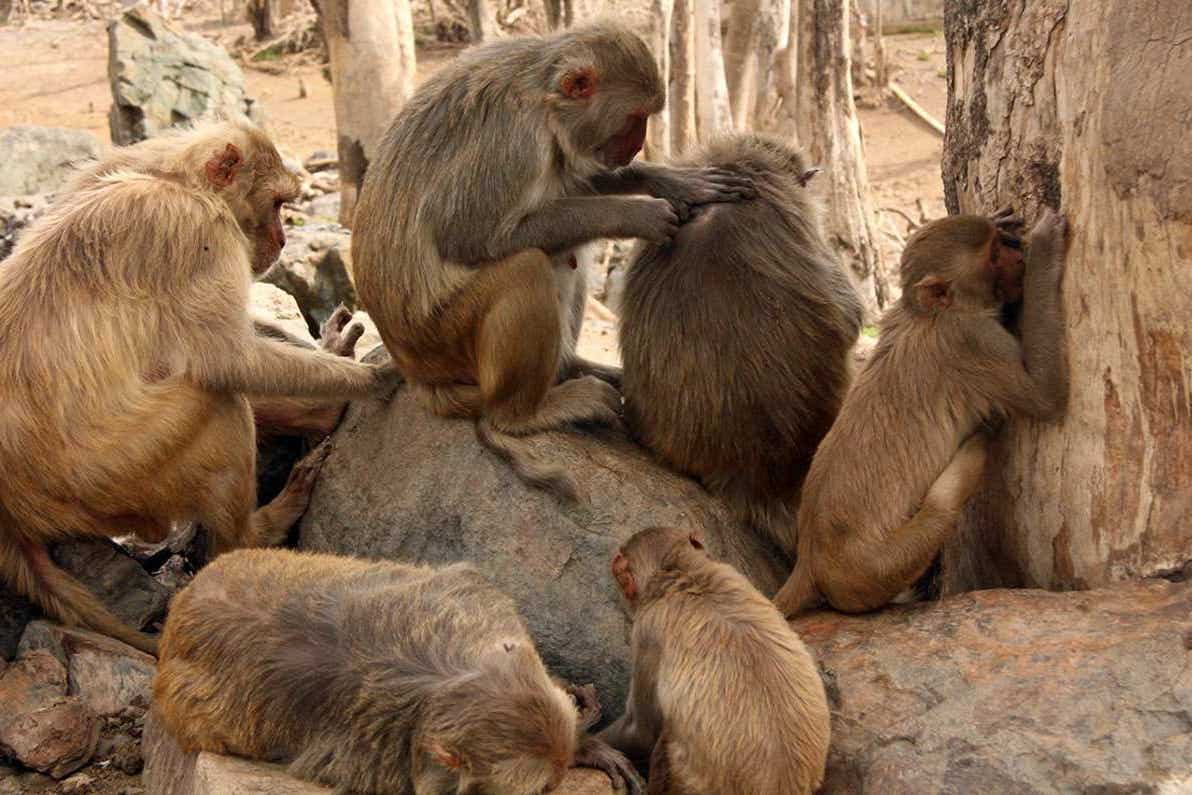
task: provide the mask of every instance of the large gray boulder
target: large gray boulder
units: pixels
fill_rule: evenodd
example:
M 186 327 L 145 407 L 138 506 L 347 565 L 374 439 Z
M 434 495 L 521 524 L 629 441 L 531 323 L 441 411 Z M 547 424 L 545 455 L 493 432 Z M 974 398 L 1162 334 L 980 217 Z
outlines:
M 170 127 L 214 115 L 257 117 L 258 112 L 252 100 L 245 96 L 243 73 L 225 50 L 201 36 L 183 33 L 146 6 L 130 8 L 109 24 L 109 57 L 108 72 L 113 98 L 109 119 L 112 142 L 118 145 L 127 145 L 153 136 Z
M 14 126 L 0 130 L 0 196 L 20 196 L 55 191 L 61 188 L 79 166 L 100 158 L 100 146 L 95 136 L 84 130 L 28 126 Z
M 590 507 L 565 509 L 553 496 L 524 486 L 505 463 L 479 445 L 472 422 L 432 417 L 408 387 L 402 387 L 389 404 L 372 401 L 353 403 L 332 440 L 332 448 L 299 531 L 301 548 L 379 558 L 440 564 L 468 559 L 515 599 L 549 668 L 574 683 L 595 683 L 607 718 L 619 715 L 626 692 L 630 667 L 627 618 L 608 569 L 615 548 L 637 530 L 653 525 L 668 525 L 702 531 L 712 551 L 745 572 L 765 594 L 774 592 L 785 570 L 771 549 L 733 521 L 724 506 L 691 480 L 672 474 L 619 434 L 550 433 L 531 439 L 538 456 L 565 466 L 591 492 Z
M 1053 593 L 1035 590 L 995 590 L 976 592 L 865 616 L 848 616 L 827 612 L 802 617 L 791 624 L 814 651 L 826 677 L 833 720 L 828 773 L 821 793 L 881 793 L 885 795 L 933 795 L 947 793 L 1192 793 L 1192 584 L 1150 581 L 1085 592 Z

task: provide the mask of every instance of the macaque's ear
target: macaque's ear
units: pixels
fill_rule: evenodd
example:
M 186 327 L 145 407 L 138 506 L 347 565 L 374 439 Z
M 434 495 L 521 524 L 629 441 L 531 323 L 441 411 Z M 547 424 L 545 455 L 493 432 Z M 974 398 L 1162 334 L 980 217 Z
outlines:
M 704 550 L 705 546 L 702 536 L 696 532 L 691 532 L 688 538 L 692 547 L 698 550 Z
M 611 571 L 619 587 L 626 599 L 632 602 L 636 599 L 638 594 L 637 585 L 627 558 L 622 552 L 618 551 L 611 562 Z
M 587 66 L 566 71 L 560 84 L 560 92 L 569 99 L 585 99 L 594 95 L 597 85 L 597 74 L 595 68 L 591 66 Z
M 823 170 L 818 167 L 812 167 L 801 173 L 797 179 L 801 186 L 806 187 L 813 178 Z
M 223 188 L 232 184 L 235 180 L 239 171 L 243 165 L 243 158 L 239 149 L 233 143 L 228 143 L 222 152 L 216 152 L 206 164 L 205 169 L 206 176 L 211 186 L 218 188 Z
M 950 283 L 937 275 L 932 275 L 921 280 L 913 286 L 915 304 L 922 309 L 928 310 L 946 309 L 952 305 L 952 296 L 950 290 Z
M 438 763 L 452 770 L 460 770 L 463 766 L 463 760 L 459 755 L 438 743 L 433 743 L 428 750 Z

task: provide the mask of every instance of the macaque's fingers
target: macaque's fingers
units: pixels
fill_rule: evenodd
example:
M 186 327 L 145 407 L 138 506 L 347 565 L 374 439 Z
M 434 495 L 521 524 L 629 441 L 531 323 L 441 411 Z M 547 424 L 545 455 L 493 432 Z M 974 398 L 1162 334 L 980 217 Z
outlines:
M 340 333 L 351 320 L 352 313 L 345 305 L 340 303 L 329 318 L 325 321 L 320 330 L 321 337 L 326 337 L 330 333 Z
M 567 692 L 575 699 L 579 716 L 579 722 L 581 727 L 586 730 L 599 721 L 602 714 L 602 709 L 594 685 L 590 684 L 581 685 L 569 684 L 566 688 Z
M 1032 251 L 1036 250 L 1043 255 L 1047 255 L 1051 252 L 1063 252 L 1066 244 L 1068 227 L 1066 218 L 1061 214 L 1049 208 L 1045 208 L 1030 234 L 1029 245 Z M 1033 257 L 1031 261 L 1036 261 L 1039 257 Z
M 643 782 L 626 756 L 603 741 L 591 735 L 586 735 L 576 753 L 573 766 L 578 767 L 588 767 L 602 771 L 608 776 L 614 789 L 624 790 L 631 795 L 640 795 L 644 791 Z
M 357 322 L 352 324 L 348 327 L 343 335 L 341 346 L 339 351 L 341 356 L 354 356 L 355 352 L 355 345 L 364 333 L 364 324 Z
M 753 181 L 747 177 L 721 169 L 708 168 L 695 180 L 698 187 L 690 198 L 693 204 L 739 201 L 755 198 L 757 194 Z

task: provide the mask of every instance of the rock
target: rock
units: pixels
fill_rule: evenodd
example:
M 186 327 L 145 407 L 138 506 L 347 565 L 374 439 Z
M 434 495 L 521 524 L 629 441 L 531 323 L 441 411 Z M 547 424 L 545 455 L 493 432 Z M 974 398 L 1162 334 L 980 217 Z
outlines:
M 979 792 L 1100 792 L 1192 792 L 1192 584 L 1150 581 L 1093 591 L 1058 593 L 1029 590 L 985 590 L 859 617 L 817 612 L 792 623 L 824 668 L 833 713 L 832 738 L 827 777 L 821 793 L 875 792 L 886 795 Z
M 55 546 L 52 553 L 55 562 L 81 581 L 116 615 L 130 625 L 138 629 L 148 628 L 164 617 L 170 593 L 152 578 L 146 570 L 115 543 L 105 539 L 69 541 Z
M 16 242 L 19 232 L 44 212 L 49 205 L 49 198 L 44 195 L 14 197 L 10 196 L 0 196 L 0 261 L 4 260 L 11 252 Z
M 400 388 L 390 404 L 363 400 L 352 405 L 332 440 L 333 445 L 300 528 L 300 548 L 414 562 L 445 563 L 469 559 L 515 599 L 544 658 L 555 673 L 575 683 L 595 682 L 607 717 L 618 715 L 625 696 L 629 671 L 628 622 L 607 566 L 616 547 L 638 529 L 659 523 L 703 531 L 713 552 L 747 573 L 764 593 L 773 593 L 786 570 L 769 549 L 733 521 L 724 506 L 695 483 L 661 468 L 642 450 L 611 431 L 597 436 L 558 432 L 529 438 L 542 458 L 565 466 L 592 495 L 592 505 L 583 509 L 564 509 L 554 496 L 524 486 L 508 465 L 478 444 L 472 422 L 431 417 L 409 388 Z
M 241 793 L 252 793 L 262 795 L 330 795 L 331 789 L 290 777 L 282 766 L 209 753 L 184 753 L 164 728 L 155 710 L 151 710 L 146 720 L 143 742 L 145 761 L 143 782 L 148 792 L 158 795 L 231 795 Z M 560 786 L 554 791 L 555 795 L 614 795 L 606 774 L 597 771 L 576 769 L 569 772 Z
M 65 795 L 80 795 L 91 791 L 95 781 L 93 777 L 84 773 L 78 773 L 61 782 L 59 786 L 59 792 Z
M 256 282 L 251 286 L 250 299 L 250 314 L 265 319 L 271 324 L 282 328 L 295 336 L 310 342 L 313 347 L 316 341 L 311 332 L 297 302 L 291 294 L 272 283 Z
M 26 795 L 32 792 L 50 792 L 56 783 L 53 778 L 33 771 L 28 771 L 0 782 L 0 795 Z
M 328 192 L 311 199 L 302 205 L 303 211 L 317 222 L 334 222 L 338 219 L 341 205 L 341 194 L 337 192 Z
M 173 126 L 219 115 L 259 119 L 259 113 L 252 100 L 246 97 L 242 71 L 224 50 L 201 36 L 183 33 L 146 6 L 130 8 L 108 25 L 109 45 L 108 75 L 114 102 L 108 117 L 113 144 L 126 145 L 152 137 Z
M 113 716 L 129 713 L 144 713 L 152 699 L 152 684 L 155 668 L 153 657 L 111 638 L 86 630 L 66 627 L 43 620 L 31 622 L 22 637 L 17 660 L 36 652 L 50 653 L 68 672 L 68 693 L 81 699 L 96 715 Z
M 180 555 L 173 555 L 152 574 L 153 578 L 171 594 L 176 593 L 187 585 L 192 580 L 194 575 L 186 559 Z
M 279 260 L 261 278 L 261 282 L 275 285 L 294 297 L 306 320 L 312 335 L 317 334 L 319 328 L 341 303 L 353 310 L 356 306 L 355 289 L 349 273 L 350 232 L 337 224 L 331 223 L 314 223 L 287 229 L 287 243 Z
M 99 737 L 100 719 L 81 699 L 67 694 L 67 669 L 50 652 L 30 651 L 6 667 L 0 679 L 0 735 L 0 755 L 11 756 L 27 767 L 61 778 L 79 769 L 91 759 Z
M 338 169 L 338 162 L 337 153 L 325 150 L 316 150 L 304 161 L 303 166 L 306 171 L 310 173 L 333 169 Z
M 55 191 L 62 187 L 78 167 L 98 159 L 100 155 L 100 146 L 95 136 L 84 130 L 27 126 L 16 126 L 0 129 L 0 162 L 5 166 L 0 171 L 0 195 L 7 196 L 36 194 Z

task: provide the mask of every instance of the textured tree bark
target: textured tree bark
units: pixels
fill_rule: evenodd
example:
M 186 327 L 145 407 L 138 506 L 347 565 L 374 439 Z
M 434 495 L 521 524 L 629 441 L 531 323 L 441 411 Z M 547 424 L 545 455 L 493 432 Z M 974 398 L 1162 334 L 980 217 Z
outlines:
M 350 226 L 359 189 L 376 148 L 389 123 L 413 90 L 415 73 L 413 27 L 408 0 L 320 0 L 318 7 L 329 54 L 334 95 L 341 188 L 340 223 Z M 406 6 L 399 13 L 397 6 Z
M 490 0 L 468 0 L 468 8 L 471 37 L 471 43 L 476 44 L 494 39 L 497 34 L 497 27 L 495 13 Z
M 733 5 L 727 34 L 724 40 L 725 69 L 734 126 L 739 130 L 760 129 L 763 124 L 769 98 L 773 96 L 775 75 L 775 54 L 785 37 L 784 26 L 789 27 L 789 14 L 790 0 L 736 0 Z
M 1062 208 L 1070 222 L 1072 241 L 1062 288 L 1071 376 L 1071 396 L 1066 418 L 1060 425 L 1015 421 L 1004 429 L 986 472 L 987 487 L 967 512 L 958 537 L 944 550 L 943 585 L 951 591 L 1006 584 L 1078 589 L 1180 569 L 1192 556 L 1192 270 L 1192 5 L 1185 0 L 1152 0 L 1107 4 L 1089 0 L 949 0 L 945 6 L 949 92 L 943 170 L 949 212 L 983 212 L 1011 203 L 1032 220 L 1043 205 Z
M 700 141 L 708 141 L 721 131 L 733 129 L 733 122 L 730 108 L 721 37 L 720 0 L 693 0 L 695 39 L 696 85 L 696 104 L 698 123 L 698 137 Z
M 650 9 L 650 27 L 648 40 L 661 74 L 669 83 L 670 77 L 671 51 L 671 29 L 674 0 L 651 0 Z M 644 156 L 652 160 L 665 160 L 671 153 L 671 135 L 670 116 L 674 102 L 669 100 L 670 94 L 668 89 L 668 104 L 662 111 L 650 120 Z
M 695 72 L 693 16 L 693 0 L 673 0 L 670 42 L 670 70 L 668 78 L 668 119 L 671 135 L 670 153 L 678 155 L 684 152 L 696 141 L 695 90 Z
M 849 0 L 800 0 L 796 35 L 798 42 L 797 120 L 798 135 L 812 163 L 825 171 L 817 179 L 826 203 L 825 229 L 839 255 L 853 277 L 869 315 L 873 315 L 885 305 L 886 289 L 882 274 L 873 213 L 869 203 L 869 187 L 852 87 L 848 22 Z
M 271 0 L 248 0 L 245 7 L 246 13 L 254 32 L 254 40 L 259 41 L 265 41 L 273 36 L 273 10 Z M 167 16 L 163 9 L 162 15 Z

